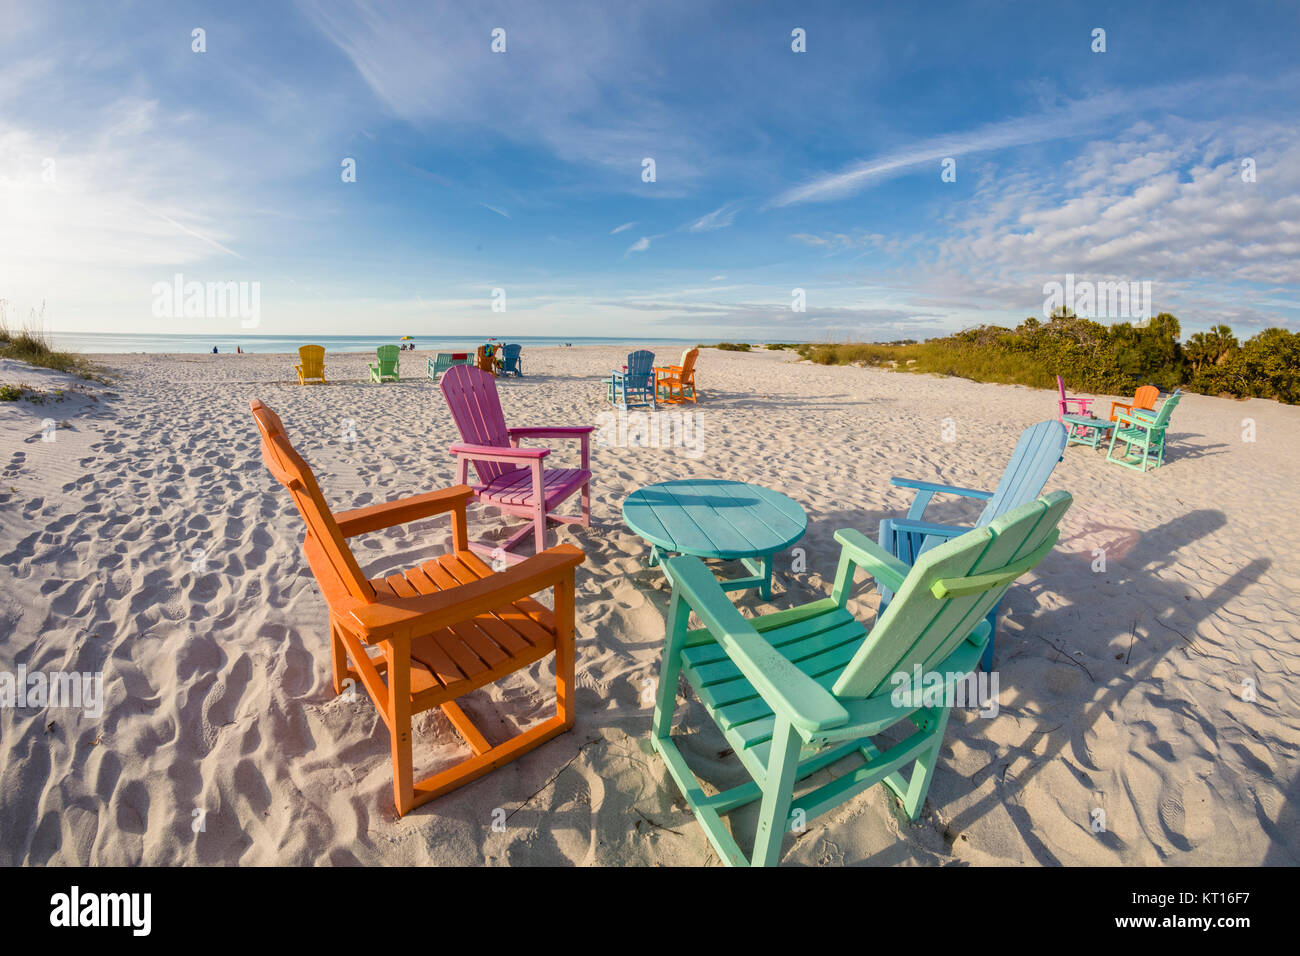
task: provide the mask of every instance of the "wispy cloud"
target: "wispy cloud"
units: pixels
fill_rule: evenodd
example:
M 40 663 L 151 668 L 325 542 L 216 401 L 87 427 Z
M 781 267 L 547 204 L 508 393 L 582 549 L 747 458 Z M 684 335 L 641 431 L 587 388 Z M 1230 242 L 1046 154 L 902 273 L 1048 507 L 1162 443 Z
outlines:
M 616 227 L 610 231 L 610 235 L 618 234 L 631 228 L 638 224 L 637 220 L 631 222 L 625 223 Z
M 478 205 L 510 221 L 511 217 L 508 213 L 501 209 L 485 203 L 480 202 Z
M 940 162 L 947 158 L 1094 135 L 1119 116 L 1154 109 L 1163 109 L 1207 95 L 1223 96 L 1242 80 L 1232 78 L 1217 83 L 1195 82 L 1163 85 L 1125 93 L 1109 92 L 1069 102 L 1059 108 L 984 125 L 972 131 L 927 138 L 879 157 L 859 161 L 837 172 L 819 175 L 799 186 L 784 191 L 771 200 L 768 206 L 781 207 L 810 202 L 825 202 L 850 196 L 881 180 L 900 175 L 922 165 L 933 164 L 938 177 Z
M 739 203 L 733 201 L 701 217 L 690 224 L 689 229 L 692 232 L 712 231 L 728 227 L 732 224 L 740 207 Z

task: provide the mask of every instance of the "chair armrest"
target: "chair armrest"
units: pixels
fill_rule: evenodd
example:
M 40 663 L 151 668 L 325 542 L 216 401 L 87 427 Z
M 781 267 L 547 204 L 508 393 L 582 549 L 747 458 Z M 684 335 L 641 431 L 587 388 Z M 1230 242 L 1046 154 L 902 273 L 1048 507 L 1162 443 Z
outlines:
M 860 532 L 854 529 L 840 529 L 834 533 L 835 540 L 841 544 L 841 562 L 848 560 L 869 574 L 882 585 L 892 591 L 898 591 L 910 570 L 907 564 L 888 552 Z M 843 585 L 848 586 L 852 580 L 846 575 Z M 838 591 L 841 583 L 837 573 L 836 586 Z
M 458 485 L 450 488 L 410 497 L 337 513 L 335 517 L 341 533 L 346 538 L 418 520 L 438 514 L 464 508 L 467 500 L 473 497 L 474 491 L 466 485 Z
M 737 610 L 703 562 L 693 556 L 677 556 L 666 560 L 665 569 L 674 588 L 694 611 L 723 650 L 769 706 L 802 732 L 817 733 L 847 722 L 849 714 L 834 696 L 772 647 Z
M 540 459 L 549 455 L 550 450 L 546 448 L 531 448 L 508 446 L 485 446 L 461 443 L 450 446 L 449 451 L 454 455 L 467 457 L 473 459 L 502 461 Z
M 470 619 L 572 578 L 575 568 L 585 560 L 584 552 L 570 544 L 562 544 L 525 559 L 505 571 L 440 592 L 405 598 L 389 597 L 381 598 L 372 603 L 356 603 L 350 612 L 368 643 L 404 637 L 413 638 Z
M 1130 409 L 1130 414 L 1132 418 L 1147 421 L 1153 421 L 1158 417 L 1158 413 L 1153 409 Z
M 895 530 L 910 533 L 917 533 L 948 538 L 956 537 L 972 529 L 968 527 L 955 526 L 906 518 L 895 518 L 890 520 L 892 526 Z
M 937 493 L 952 494 L 982 500 L 990 500 L 993 496 L 992 492 L 946 485 L 897 477 L 891 477 L 890 482 L 895 486 Z
M 1124 426 L 1150 428 L 1154 419 L 1139 417 L 1134 413 L 1129 413 L 1119 412 L 1116 417 L 1116 424 L 1120 427 Z
M 507 428 L 508 434 L 511 438 L 556 437 L 580 437 L 588 435 L 595 430 L 595 426 L 583 426 L 579 427 L 533 427 Z
M 951 494 L 981 500 L 990 500 L 994 493 L 984 491 L 896 477 L 891 477 L 891 484 L 900 487 L 913 489 L 917 492 L 907 514 L 907 518 L 913 520 L 921 519 L 933 495 L 937 493 Z

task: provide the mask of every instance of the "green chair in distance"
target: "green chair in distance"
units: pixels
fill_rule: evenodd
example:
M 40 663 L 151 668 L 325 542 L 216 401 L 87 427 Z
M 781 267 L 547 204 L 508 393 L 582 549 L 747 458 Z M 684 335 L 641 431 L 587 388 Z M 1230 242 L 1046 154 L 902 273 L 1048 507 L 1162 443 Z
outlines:
M 377 364 L 369 363 L 370 380 L 380 384 L 387 381 L 399 381 L 399 346 L 390 344 L 377 347 Z

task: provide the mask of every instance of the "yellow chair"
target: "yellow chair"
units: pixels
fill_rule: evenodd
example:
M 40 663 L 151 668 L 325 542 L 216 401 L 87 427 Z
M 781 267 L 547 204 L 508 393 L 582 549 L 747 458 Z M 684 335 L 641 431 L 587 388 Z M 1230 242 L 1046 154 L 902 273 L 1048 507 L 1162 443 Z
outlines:
M 325 383 L 324 366 L 324 347 L 317 345 L 306 345 L 299 348 L 299 352 L 301 364 L 296 366 L 299 381 L 300 385 L 305 384 L 310 380 L 317 380 L 321 383 Z

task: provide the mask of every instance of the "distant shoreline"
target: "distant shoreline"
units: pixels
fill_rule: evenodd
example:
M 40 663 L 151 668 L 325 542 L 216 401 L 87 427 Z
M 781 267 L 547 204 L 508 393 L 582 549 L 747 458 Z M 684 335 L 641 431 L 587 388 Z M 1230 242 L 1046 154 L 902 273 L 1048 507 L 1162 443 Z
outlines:
M 174 355 L 187 354 L 210 354 L 215 345 L 221 354 L 234 353 L 241 347 L 246 354 L 296 354 L 298 346 L 318 343 L 333 353 L 371 353 L 382 344 L 401 344 L 401 335 L 237 335 L 94 333 L 48 332 L 47 336 L 57 348 L 88 355 L 135 354 Z M 493 341 L 501 344 L 511 342 L 534 348 L 545 347 L 625 346 L 631 349 L 645 346 L 682 349 L 698 344 L 698 339 L 638 337 L 546 336 L 498 336 Z M 470 351 L 489 341 L 489 336 L 416 336 L 412 337 L 417 351 Z

